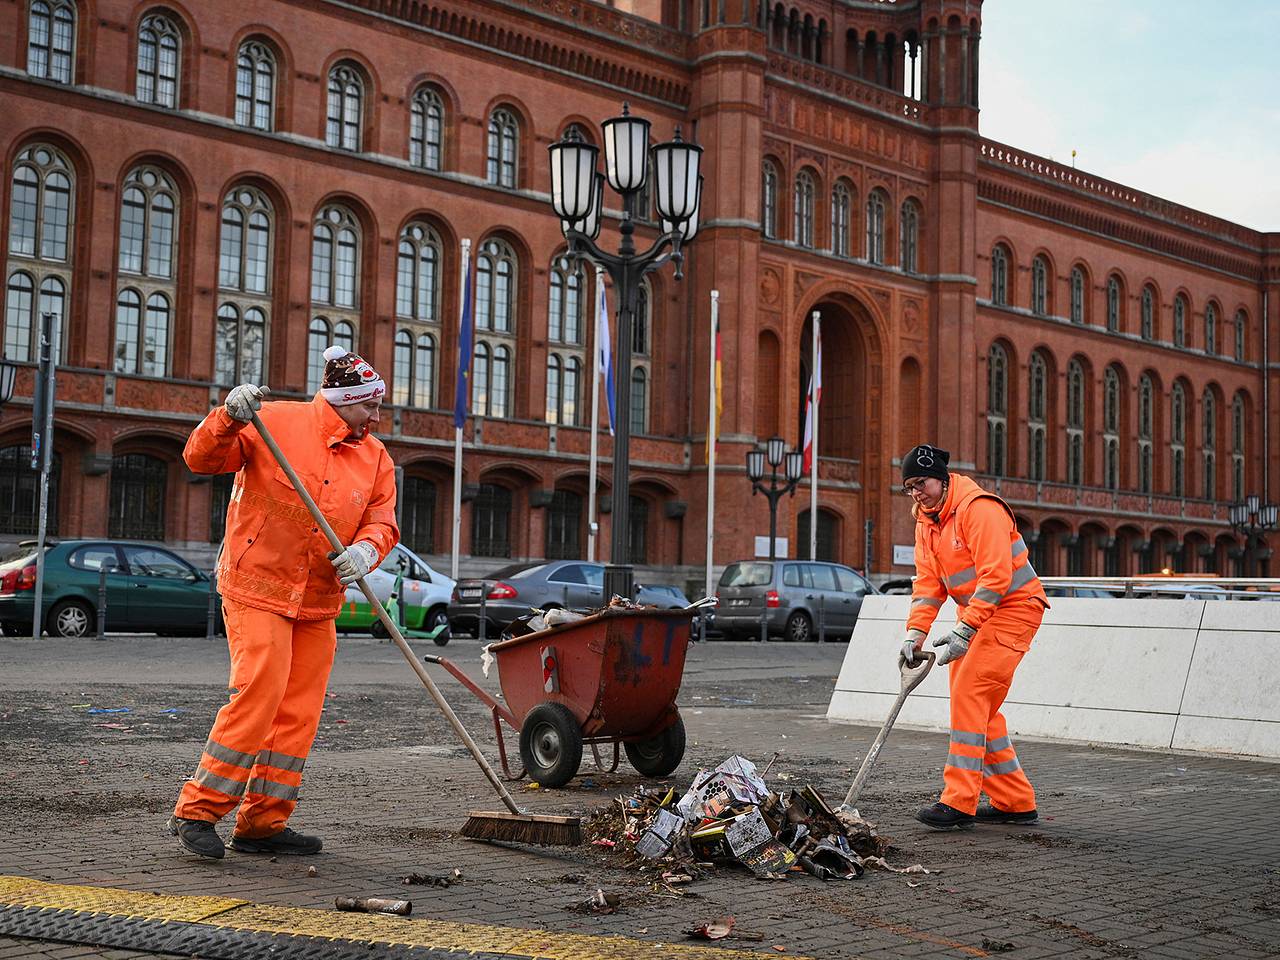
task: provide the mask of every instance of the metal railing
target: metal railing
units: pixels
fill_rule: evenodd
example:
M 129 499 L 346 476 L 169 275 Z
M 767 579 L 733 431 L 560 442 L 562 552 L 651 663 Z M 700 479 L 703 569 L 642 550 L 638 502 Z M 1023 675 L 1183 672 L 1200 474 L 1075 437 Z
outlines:
M 1280 578 L 1243 578 L 1196 575 L 1184 576 L 1164 576 L 1141 575 L 1133 577 L 1040 577 L 1041 582 L 1053 598 L 1054 594 L 1078 597 L 1136 597 L 1215 600 L 1280 600 Z

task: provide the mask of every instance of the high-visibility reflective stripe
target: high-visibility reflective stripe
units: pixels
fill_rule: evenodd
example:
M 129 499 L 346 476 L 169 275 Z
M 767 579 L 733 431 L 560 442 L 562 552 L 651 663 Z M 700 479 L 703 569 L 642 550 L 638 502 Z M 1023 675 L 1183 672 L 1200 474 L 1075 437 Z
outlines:
M 1012 593 L 1037 579 L 1037 574 L 1029 562 L 1023 566 L 1013 571 L 1009 587 L 1004 594 L 997 594 L 988 588 L 980 587 L 972 594 L 951 592 L 952 597 L 958 605 L 968 605 L 974 598 L 991 603 L 997 604 Z
M 1008 774 L 1020 769 L 1021 765 L 1016 757 L 1013 759 L 994 764 L 982 766 L 982 771 L 984 776 L 990 776 Z
M 988 753 L 992 754 L 1012 747 L 1012 740 L 1006 735 L 990 742 L 987 746 Z
M 949 588 L 958 587 L 975 579 L 977 575 L 975 566 L 970 567 L 951 575 L 946 578 L 946 583 Z
M 1028 547 L 1024 540 L 1021 536 L 1011 543 L 1011 554 L 1013 558 L 1016 558 L 1027 551 Z
M 236 751 L 209 739 L 204 748 L 204 752 L 222 762 L 248 770 L 253 766 L 255 759 L 253 755 Z
M 949 753 L 946 765 L 969 771 L 978 771 L 983 769 L 983 764 L 981 758 L 965 756 L 953 753 Z
M 1001 600 L 1003 595 L 996 592 L 985 587 L 980 587 L 973 593 L 973 599 L 980 600 L 990 603 L 996 604 Z
M 986 739 L 984 734 L 964 731 L 951 730 L 950 733 L 950 742 L 966 745 L 982 747 L 986 745 Z
M 246 787 L 245 782 L 232 780 L 213 773 L 201 765 L 193 779 L 199 784 L 213 789 L 233 797 L 239 797 L 244 794 Z
M 1029 561 L 1028 563 L 1014 571 L 1011 580 L 1009 588 L 1006 592 L 1006 596 L 1010 593 L 1031 582 L 1037 578 L 1036 572 Z
M 299 792 L 299 788 L 259 777 L 252 777 L 247 783 L 247 792 L 267 796 L 269 796 L 288 801 L 296 800 Z
M 261 750 L 256 758 L 258 764 L 292 772 L 302 772 L 305 765 L 305 759 L 283 753 L 266 750 Z
M 928 606 L 938 608 L 944 602 L 940 599 L 929 597 L 921 597 L 912 600 L 911 606 Z

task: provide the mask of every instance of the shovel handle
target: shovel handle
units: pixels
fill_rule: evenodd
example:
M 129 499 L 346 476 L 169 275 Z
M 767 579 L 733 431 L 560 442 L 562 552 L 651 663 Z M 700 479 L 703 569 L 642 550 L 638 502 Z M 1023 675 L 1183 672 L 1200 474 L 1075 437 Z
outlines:
M 440 710 L 469 751 L 503 802 L 512 814 L 522 815 L 521 811 L 451 707 L 404 638 L 398 626 L 389 615 L 365 579 L 361 577 L 356 581 L 377 616 Z M 255 411 L 252 415 L 252 423 L 334 550 L 340 552 L 347 548 L 339 539 L 259 416 Z

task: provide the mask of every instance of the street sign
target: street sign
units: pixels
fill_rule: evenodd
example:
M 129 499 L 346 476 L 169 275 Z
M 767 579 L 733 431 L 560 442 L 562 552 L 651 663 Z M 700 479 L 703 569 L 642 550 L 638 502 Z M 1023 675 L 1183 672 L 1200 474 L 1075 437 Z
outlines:
M 754 541 L 755 557 L 760 558 L 768 558 L 770 554 L 770 538 L 766 536 L 756 536 Z M 789 539 L 785 537 L 776 537 L 775 542 L 775 554 L 778 559 L 788 559 Z
M 914 566 L 914 545 L 909 545 L 893 544 L 893 561 L 894 565 Z

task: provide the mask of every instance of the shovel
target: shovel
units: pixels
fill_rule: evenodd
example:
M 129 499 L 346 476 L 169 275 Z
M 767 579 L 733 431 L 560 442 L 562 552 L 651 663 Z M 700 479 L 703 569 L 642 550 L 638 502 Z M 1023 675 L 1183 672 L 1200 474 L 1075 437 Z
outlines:
M 541 844 L 576 845 L 581 842 L 580 822 L 575 818 L 526 815 L 522 812 L 417 657 L 397 625 L 362 576 L 356 581 L 374 612 L 440 710 L 473 757 L 509 812 L 497 814 L 472 814 L 463 828 L 463 835 Z M 255 411 L 251 421 L 291 484 L 334 550 L 340 552 L 346 549 L 285 457 L 268 429 Z
M 901 675 L 900 691 L 886 720 L 879 731 L 860 768 L 841 806 L 840 810 L 853 811 L 880 751 L 907 697 L 924 679 L 935 662 L 935 653 L 927 651 L 917 651 L 919 662 L 913 666 L 908 665 L 905 657 L 899 655 L 898 662 Z

